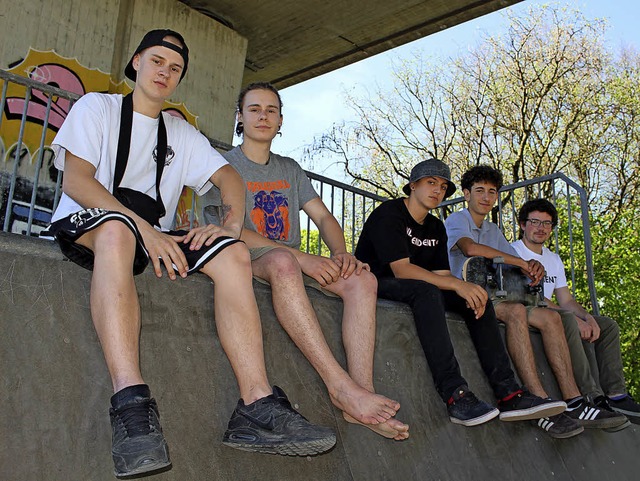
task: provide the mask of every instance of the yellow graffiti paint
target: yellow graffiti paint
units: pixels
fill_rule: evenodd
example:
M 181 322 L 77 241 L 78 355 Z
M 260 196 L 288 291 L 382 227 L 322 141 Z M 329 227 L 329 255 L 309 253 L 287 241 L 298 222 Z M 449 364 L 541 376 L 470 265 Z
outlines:
M 7 89 L 7 99 L 0 128 L 0 172 L 11 175 L 16 161 L 16 153 L 22 117 L 27 105 L 27 119 L 24 128 L 21 148 L 18 157 L 17 177 L 32 183 L 36 176 L 37 164 L 41 165 L 37 184 L 52 189 L 55 185 L 57 173 L 52 167 L 52 153 L 50 145 L 72 105 L 66 98 L 52 97 L 45 136 L 44 147 L 41 152 L 40 146 L 49 98 L 45 93 L 33 89 L 27 103 L 27 88 L 10 82 Z M 83 66 L 77 59 L 62 57 L 54 51 L 41 51 L 30 48 L 25 58 L 18 64 L 12 67 L 9 72 L 80 95 L 90 92 L 115 93 L 128 94 L 132 89 L 125 81 L 115 83 L 109 73 Z M 178 228 L 188 227 L 194 193 L 189 189 L 184 188 L 176 215 L 176 224 Z M 182 118 L 197 128 L 197 116 L 191 113 L 184 103 L 165 102 L 163 110 L 171 114 Z M 39 207 L 46 209 L 51 207 L 48 200 L 38 199 Z M 0 80 L 0 89 L 4 83 Z M 197 226 L 197 215 L 194 220 Z

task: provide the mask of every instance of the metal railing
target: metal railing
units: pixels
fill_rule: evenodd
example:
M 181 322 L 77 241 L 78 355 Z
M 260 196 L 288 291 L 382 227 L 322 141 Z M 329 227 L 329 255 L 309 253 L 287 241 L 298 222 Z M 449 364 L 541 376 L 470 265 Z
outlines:
M 80 97 L 73 93 L 24 77 L 0 70 L 0 78 L 2 82 L 2 93 L 0 101 L 0 177 L 0 219 L 3 231 L 32 235 L 43 229 L 49 222 L 61 193 L 61 172 L 51 169 L 53 158 L 50 146 L 46 145 L 46 138 L 50 130 L 57 130 L 50 125 L 53 104 L 57 106 L 66 101 L 68 108 Z M 14 144 L 8 123 L 20 118 L 20 122 Z M 27 133 L 32 138 L 39 138 L 39 143 L 29 146 L 25 139 Z M 21 94 L 14 97 L 9 95 L 9 86 L 21 89 Z M 48 167 L 49 178 L 41 179 L 41 173 L 44 167 Z
M 0 102 L 0 203 L 0 222 L 3 231 L 35 236 L 48 225 L 60 197 L 62 174 L 54 167 L 51 147 L 46 143 L 47 135 L 51 138 L 57 129 L 49 123 L 54 101 L 58 105 L 61 99 L 68 102 L 68 109 L 78 99 L 79 95 L 1 70 L 0 79 L 2 83 L 2 96 Z M 562 173 L 543 177 L 502 187 L 494 219 L 510 241 L 517 239 L 517 212 L 520 206 L 530 198 L 545 197 L 557 206 L 562 225 L 554 229 L 553 245 L 558 253 L 561 247 L 559 240 L 561 232 L 567 239 L 568 256 L 571 284 L 575 294 L 576 278 L 579 272 L 575 253 L 578 246 L 583 250 L 586 273 L 593 311 L 599 313 L 594 280 L 586 191 Z M 387 199 L 355 187 L 311 172 L 306 172 L 316 190 L 345 233 L 348 248 L 353 252 L 364 222 L 375 207 Z M 301 219 L 303 248 L 307 253 L 328 254 L 328 248 L 322 240 L 314 223 L 303 212 Z M 446 201 L 434 213 L 444 220 L 449 213 L 464 207 L 464 197 Z M 192 227 L 195 220 L 196 202 L 194 195 L 188 220 Z M 221 150 L 228 150 L 233 146 L 210 139 L 212 145 Z M 39 138 L 39 142 L 29 148 L 24 141 L 27 129 L 31 139 Z M 17 97 L 11 97 L 7 92 L 16 85 L 24 89 Z M 576 232 L 576 222 L 580 225 L 581 233 Z M 34 91 L 39 92 L 34 102 Z M 5 142 L 14 142 L 7 148 Z M 9 129 L 8 122 L 14 123 Z M 18 113 L 17 105 L 22 105 Z M 38 116 L 33 113 L 38 108 Z
M 376 206 L 388 199 L 344 183 L 310 172 L 306 171 L 320 197 L 329 210 L 334 216 L 344 231 L 348 249 L 352 252 L 354 251 L 364 222 Z M 323 254 L 328 255 L 328 249 L 318 233 L 316 239 L 312 233 L 317 232 L 317 228 L 311 219 L 302 213 L 301 225 L 306 225 L 306 236 L 303 231 L 302 247 L 306 253 Z
M 36 235 L 49 224 L 51 216 L 57 205 L 61 194 L 62 173 L 53 167 L 53 151 L 46 141 L 47 137 L 52 138 L 58 128 L 48 122 L 52 105 L 62 99 L 68 101 L 67 111 L 80 96 L 41 82 L 0 70 L 0 80 L 2 84 L 2 99 L 0 103 L 0 112 L 6 112 L 0 118 L 0 170 L 1 220 L 2 230 L 27 235 Z M 306 172 L 325 203 L 335 215 L 346 234 L 348 245 L 353 251 L 364 219 L 385 198 L 311 172 Z M 302 223 L 308 234 L 304 242 L 307 251 L 321 252 L 323 248 L 322 240 L 317 238 L 312 246 L 312 236 L 317 227 L 305 216 Z M 28 128 L 33 139 L 34 129 L 38 130 L 39 144 L 28 147 L 24 140 L 24 133 Z M 16 142 L 5 149 L 5 143 L 14 142 L 6 123 L 20 119 L 19 125 L 13 129 L 18 132 Z M 189 214 L 189 225 L 194 226 L 197 207 L 194 195 Z M 220 150 L 229 150 L 233 146 L 214 139 L 209 139 L 212 146 Z M 16 97 L 9 97 L 6 92 L 17 86 L 25 88 Z M 15 115 L 15 108 L 6 108 L 12 102 L 22 104 L 20 117 Z M 45 113 L 37 116 L 32 114 L 33 109 L 43 109 Z M 34 101 L 32 93 L 35 89 L 40 93 Z M 42 183 L 42 172 L 49 174 Z M 47 98 L 46 107 L 42 105 L 42 98 Z M 3 134 L 3 118 L 5 123 L 5 131 Z M 11 110 L 13 115 L 6 114 Z M 31 155 L 31 151 L 38 153 Z

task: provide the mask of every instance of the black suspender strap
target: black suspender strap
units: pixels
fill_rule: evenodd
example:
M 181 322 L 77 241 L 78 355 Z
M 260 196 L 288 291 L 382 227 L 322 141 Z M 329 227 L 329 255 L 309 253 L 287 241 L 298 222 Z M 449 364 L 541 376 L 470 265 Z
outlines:
M 156 189 L 157 197 L 156 197 L 161 213 L 160 217 L 164 216 L 166 212 L 161 196 L 160 189 L 160 185 L 161 179 L 167 156 L 167 135 L 162 112 L 162 110 L 159 115 L 159 119 L 157 139 L 156 178 Z
M 115 194 L 121 182 L 125 172 L 130 150 L 132 125 L 133 119 L 133 98 L 131 93 L 123 97 L 121 112 L 121 117 L 116 158 L 116 165 L 114 174 L 113 193 Z M 162 113 L 162 111 L 159 116 L 159 120 L 157 136 L 156 161 L 156 201 L 162 218 L 166 213 L 160 191 L 160 183 L 166 159 L 167 149 L 167 135 Z

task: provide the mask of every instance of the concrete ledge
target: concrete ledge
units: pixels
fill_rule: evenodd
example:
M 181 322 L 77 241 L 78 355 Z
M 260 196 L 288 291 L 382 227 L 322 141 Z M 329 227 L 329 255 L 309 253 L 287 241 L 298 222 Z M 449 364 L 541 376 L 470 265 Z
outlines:
M 142 370 L 159 404 L 163 425 L 172 455 L 173 469 L 152 478 L 160 480 L 397 480 L 454 479 L 580 480 L 635 479 L 640 463 L 637 454 L 640 438 L 637 425 L 618 433 L 587 432 L 571 440 L 553 440 L 529 424 L 492 422 L 472 429 L 451 424 L 436 393 L 415 332 L 412 317 L 406 306 L 384 301 L 379 302 L 375 372 L 376 390 L 399 400 L 403 406 L 398 417 L 411 424 L 411 439 L 402 443 L 386 440 L 361 427 L 347 424 L 330 402 L 321 380 L 278 324 L 270 302 L 270 288 L 258 284 L 254 285 L 262 316 L 268 372 L 272 383 L 282 386 L 298 409 L 312 421 L 334 427 L 338 433 L 338 445 L 325 455 L 302 459 L 245 453 L 224 447 L 220 441 L 238 397 L 237 386 L 215 331 L 212 290 L 210 280 L 199 274 L 174 283 L 147 273 L 136 278 L 142 309 Z M 1 377 L 0 406 L 0 480 L 113 480 L 108 409 L 111 386 L 89 311 L 90 273 L 65 260 L 54 243 L 0 232 L 0 360 Z M 474 391 L 489 402 L 493 400 L 463 322 L 451 320 L 449 325 L 462 369 Z M 309 289 L 310 296 L 332 349 L 341 363 L 345 363 L 340 334 L 341 302 Z M 553 392 L 558 392 L 541 351 L 539 335 L 533 337 L 544 383 Z

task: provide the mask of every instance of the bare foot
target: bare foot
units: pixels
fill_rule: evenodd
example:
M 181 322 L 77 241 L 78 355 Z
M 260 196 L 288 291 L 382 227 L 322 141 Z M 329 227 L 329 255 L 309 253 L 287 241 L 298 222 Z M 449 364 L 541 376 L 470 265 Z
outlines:
M 347 381 L 333 393 L 329 392 L 332 403 L 342 411 L 352 417 L 357 421 L 369 425 L 383 423 L 393 417 L 400 407 L 399 403 L 384 396 L 370 392 L 356 384 L 356 383 L 349 379 L 350 383 Z
M 343 416 L 346 421 L 350 423 L 361 425 L 370 429 L 376 433 L 386 438 L 392 439 L 400 441 L 409 438 L 409 426 L 394 418 L 391 418 L 384 422 L 374 425 L 362 423 L 358 421 L 348 414 L 343 411 Z

